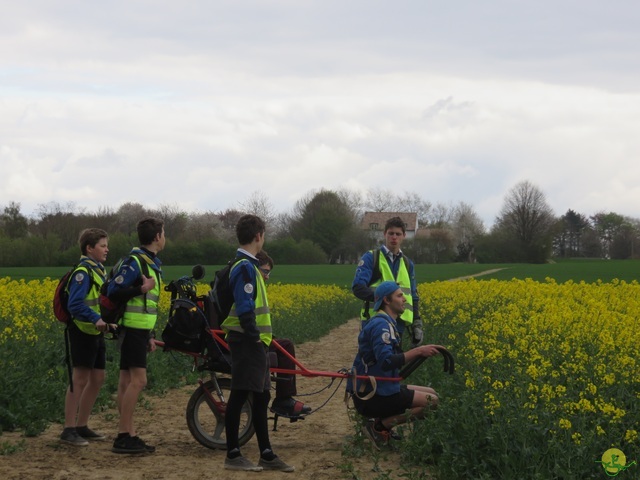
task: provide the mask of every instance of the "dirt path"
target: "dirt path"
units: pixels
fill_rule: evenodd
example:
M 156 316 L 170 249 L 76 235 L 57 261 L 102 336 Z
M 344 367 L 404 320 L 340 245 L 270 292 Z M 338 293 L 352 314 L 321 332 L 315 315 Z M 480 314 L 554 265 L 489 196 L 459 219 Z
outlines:
M 348 419 L 343 399 L 344 384 L 324 408 L 302 421 L 290 423 L 285 419 L 280 419 L 277 432 L 271 432 L 271 440 L 275 452 L 297 469 L 294 473 L 265 472 L 253 474 L 223 471 L 224 452 L 207 449 L 193 439 L 186 426 L 185 408 L 194 386 L 172 391 L 163 397 L 144 396 L 149 408 L 137 407 L 136 414 L 139 435 L 157 448 L 156 454 L 144 456 L 130 456 L 113 454 L 110 449 L 117 424 L 115 411 L 103 412 L 92 417 L 91 427 L 109 434 L 109 441 L 92 443 L 89 447 L 79 448 L 64 446 L 57 441 L 62 426 L 53 425 L 38 437 L 26 439 L 26 449 L 12 455 L 0 456 L 0 479 L 128 479 L 242 479 L 252 476 L 264 479 L 289 478 L 293 479 L 386 478 L 399 478 L 392 475 L 380 477 L 381 472 L 398 469 L 400 460 L 397 454 L 387 451 L 377 463 L 381 471 L 373 472 L 375 463 L 372 457 L 362 458 L 342 457 L 343 445 L 356 430 Z M 318 341 L 297 345 L 297 357 L 309 368 L 332 371 L 350 367 L 356 350 L 359 322 L 355 318 Z M 326 384 L 326 379 L 298 378 L 298 393 L 313 392 Z M 243 449 L 243 454 L 257 462 L 258 450 L 255 436 Z M 303 399 L 314 408 L 329 398 L 326 391 L 318 395 Z M 6 433 L 0 436 L 0 441 L 18 442 L 21 437 L 16 433 Z
M 481 276 L 491 274 L 504 269 L 505 268 L 495 268 L 497 269 L 493 269 L 480 272 L 475 274 L 464 276 L 449 279 L 449 281 L 454 281 L 465 280 L 467 279 Z

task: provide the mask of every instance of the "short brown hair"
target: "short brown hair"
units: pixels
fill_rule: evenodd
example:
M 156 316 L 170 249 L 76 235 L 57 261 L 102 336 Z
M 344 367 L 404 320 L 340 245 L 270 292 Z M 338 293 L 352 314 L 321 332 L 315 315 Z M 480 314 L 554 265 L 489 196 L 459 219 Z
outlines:
M 157 235 L 161 234 L 164 227 L 164 221 L 160 219 L 153 217 L 148 217 L 139 221 L 137 225 L 137 232 L 139 241 L 141 245 L 150 245 L 155 239 Z
M 239 219 L 236 225 L 236 236 L 240 245 L 246 245 L 252 242 L 254 238 L 257 234 L 265 232 L 265 224 L 261 218 L 252 214 L 246 214 Z
M 274 267 L 274 263 L 272 258 L 268 255 L 266 251 L 262 250 L 256 254 L 256 258 L 257 258 L 259 262 L 259 266 L 261 266 L 268 265 L 272 270 Z
M 387 221 L 384 228 L 384 232 L 385 234 L 388 229 L 397 227 L 402 229 L 403 234 L 406 234 L 406 228 L 405 224 L 401 218 L 396 216 L 389 219 Z
M 108 234 L 105 230 L 97 228 L 88 228 L 81 231 L 79 236 L 79 240 L 78 242 L 83 256 L 87 254 L 87 247 L 93 247 L 103 238 L 108 238 Z

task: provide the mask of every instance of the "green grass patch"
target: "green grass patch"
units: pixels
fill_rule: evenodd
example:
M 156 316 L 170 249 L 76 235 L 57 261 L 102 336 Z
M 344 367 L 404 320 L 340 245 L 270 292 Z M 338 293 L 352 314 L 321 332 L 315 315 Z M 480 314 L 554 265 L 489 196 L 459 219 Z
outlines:
M 537 281 L 544 281 L 547 277 L 552 278 L 561 283 L 568 281 L 591 283 L 599 281 L 606 282 L 616 279 L 629 282 L 640 279 L 640 260 L 598 260 L 574 259 L 545 264 L 468 264 L 462 263 L 440 264 L 416 264 L 416 278 L 418 283 L 439 281 L 471 275 L 499 268 L 498 272 L 480 277 L 481 280 L 496 279 L 501 280 L 522 279 L 530 278 Z M 271 278 L 272 283 L 294 284 L 333 285 L 350 288 L 355 273 L 356 265 L 276 265 Z M 68 267 L 0 267 L 0 277 L 8 277 L 27 280 L 61 277 Z M 165 282 L 191 273 L 191 265 L 165 265 L 163 269 Z M 223 267 L 219 265 L 206 265 L 205 282 L 212 280 L 214 272 Z

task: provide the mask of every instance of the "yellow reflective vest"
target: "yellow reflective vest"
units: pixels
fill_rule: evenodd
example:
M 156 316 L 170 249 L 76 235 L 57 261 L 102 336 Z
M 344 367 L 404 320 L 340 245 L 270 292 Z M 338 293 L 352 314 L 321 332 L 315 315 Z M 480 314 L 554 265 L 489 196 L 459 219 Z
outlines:
M 265 345 L 269 346 L 272 340 L 272 330 L 270 313 L 265 282 L 257 266 L 253 265 L 256 271 L 256 281 L 255 316 L 256 326 L 260 334 L 260 339 Z M 237 315 L 234 301 L 229 314 L 220 327 L 227 333 L 234 331 L 244 333 L 244 330 L 241 325 L 239 317 Z M 247 260 L 241 259 L 233 265 L 229 275 L 241 262 Z
M 392 270 L 382 249 L 379 249 L 372 252 L 375 256 L 377 250 L 379 256 L 378 261 L 378 266 L 380 273 L 379 278 L 369 286 L 374 290 L 381 283 L 385 281 L 394 281 L 398 283 L 406 300 L 405 311 L 398 320 L 402 320 L 405 324 L 410 325 L 413 323 L 414 312 L 413 311 L 413 299 L 411 289 L 411 281 L 406 261 L 403 256 L 401 260 L 398 271 L 397 278 L 394 278 Z M 365 302 L 361 311 L 361 319 L 365 320 L 371 317 L 369 310 L 369 302 Z M 372 276 L 376 273 L 372 271 Z
M 157 320 L 159 298 L 161 287 L 161 277 L 157 271 L 153 268 L 149 268 L 149 272 L 156 276 L 156 280 L 154 288 L 145 294 L 134 297 L 128 301 L 121 322 L 124 326 L 129 328 L 151 330 L 154 328 Z M 139 255 L 151 266 L 155 266 L 155 262 L 146 255 L 138 252 L 139 254 L 130 256 L 137 262 L 141 275 L 143 271 L 138 255 Z
M 92 278 L 91 282 L 91 286 L 87 294 L 84 299 L 84 304 L 94 311 L 100 314 L 99 297 L 101 285 L 104 283 L 104 277 L 94 274 L 92 268 L 86 265 L 82 265 L 77 267 L 76 271 L 80 270 L 84 271 Z M 73 321 L 80 331 L 86 334 L 93 335 L 98 335 L 101 333 L 94 324 L 88 321 L 82 321 L 74 318 Z

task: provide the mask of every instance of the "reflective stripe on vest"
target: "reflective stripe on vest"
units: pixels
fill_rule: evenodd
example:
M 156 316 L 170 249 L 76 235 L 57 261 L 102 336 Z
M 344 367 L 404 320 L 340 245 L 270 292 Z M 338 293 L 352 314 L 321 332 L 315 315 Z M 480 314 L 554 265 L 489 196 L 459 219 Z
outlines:
M 158 306 L 161 283 L 160 277 L 155 269 L 151 268 L 148 270 L 157 278 L 153 289 L 146 293 L 146 303 L 144 294 L 132 298 L 126 305 L 122 323 L 125 327 L 149 330 L 153 329 L 157 320 L 158 310 Z M 139 258 L 135 255 L 130 256 L 137 262 L 141 275 L 143 271 Z
M 260 334 L 260 339 L 265 345 L 269 346 L 272 340 L 272 330 L 270 312 L 264 280 L 258 268 L 254 265 L 256 272 L 256 284 L 257 292 L 255 302 L 255 307 L 254 311 L 256 318 L 256 327 Z M 229 315 L 222 324 L 222 327 L 225 332 L 233 331 L 241 333 L 244 333 L 244 329 L 241 326 L 239 317 L 237 315 L 234 302 L 231 308 Z M 240 262 L 239 260 L 231 269 L 230 274 L 236 267 Z
M 397 282 L 406 300 L 404 313 L 398 318 L 408 325 L 413 323 L 413 300 L 411 292 L 411 282 L 406 262 L 404 256 L 400 260 L 400 264 L 398 270 L 397 278 L 394 278 L 391 268 L 383 251 L 379 249 L 379 259 L 378 266 L 380 273 L 380 278 L 369 286 L 374 290 L 378 285 L 384 281 L 393 281 Z M 361 311 L 361 319 L 365 320 L 369 318 L 369 302 L 365 302 Z M 375 254 L 375 249 L 372 254 Z

